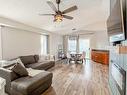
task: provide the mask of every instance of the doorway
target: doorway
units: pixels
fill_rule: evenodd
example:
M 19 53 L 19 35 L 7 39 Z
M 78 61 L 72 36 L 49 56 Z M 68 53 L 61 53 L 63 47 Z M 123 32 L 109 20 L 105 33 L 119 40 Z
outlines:
M 90 59 L 90 39 L 86 39 L 80 38 L 79 41 L 79 52 L 81 53 L 85 51 L 86 53 L 86 59 Z

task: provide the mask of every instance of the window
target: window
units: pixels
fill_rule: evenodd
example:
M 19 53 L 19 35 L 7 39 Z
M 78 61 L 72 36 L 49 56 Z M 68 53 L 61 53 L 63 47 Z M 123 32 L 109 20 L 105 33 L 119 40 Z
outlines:
M 89 48 L 89 39 L 79 39 L 79 52 L 82 53 L 83 51 L 87 51 Z
M 68 51 L 71 53 L 76 53 L 77 40 L 75 39 L 68 39 Z
M 90 40 L 88 39 L 83 38 L 79 36 L 78 37 L 76 36 L 69 36 L 68 41 L 68 53 L 78 53 L 82 54 L 84 51 L 86 55 L 86 58 L 90 58 Z
M 46 35 L 41 35 L 41 54 L 46 55 L 48 52 L 48 36 Z
M 86 58 L 90 58 L 90 53 L 89 48 L 90 50 L 90 44 L 89 39 L 79 39 L 79 53 L 81 53 L 85 52 L 86 54 L 85 58 L 86 56 Z

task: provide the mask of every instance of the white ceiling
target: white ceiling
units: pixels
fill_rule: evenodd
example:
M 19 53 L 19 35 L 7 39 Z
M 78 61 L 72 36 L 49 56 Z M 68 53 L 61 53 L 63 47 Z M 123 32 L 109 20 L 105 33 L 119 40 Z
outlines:
M 109 14 L 109 0 L 62 0 L 62 2 L 60 8 L 62 10 L 66 9 L 74 5 L 77 5 L 78 8 L 79 9 L 73 12 L 67 14 L 74 17 L 74 18 L 75 19 L 71 20 L 64 19 L 63 22 L 59 23 L 54 23 L 53 21 L 53 17 L 47 16 L 40 16 L 37 14 L 42 13 L 54 13 L 51 8 L 47 5 L 46 0 L 0 0 L 0 16 L 8 18 L 25 24 L 39 28 L 47 30 L 53 32 L 61 34 L 65 34 L 72 33 L 72 28 L 76 28 L 78 32 L 79 30 L 98 31 L 105 30 L 105 23 Z M 55 5 L 55 0 L 49 0 L 52 1 Z

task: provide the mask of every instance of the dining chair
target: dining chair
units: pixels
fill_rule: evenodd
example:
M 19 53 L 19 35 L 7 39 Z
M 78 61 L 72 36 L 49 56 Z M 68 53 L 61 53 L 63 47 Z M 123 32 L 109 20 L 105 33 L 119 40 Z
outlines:
M 71 57 L 70 53 L 67 53 L 67 62 L 71 63 L 70 62 Z
M 83 63 L 83 59 L 82 54 L 76 54 L 76 61 L 74 62 L 78 63 L 80 61 L 82 63 Z
M 84 50 L 82 53 L 82 57 L 86 62 L 86 52 Z
M 70 64 L 71 61 L 75 61 L 75 55 L 74 57 L 72 53 L 72 55 L 69 53 L 67 53 L 67 60 Z

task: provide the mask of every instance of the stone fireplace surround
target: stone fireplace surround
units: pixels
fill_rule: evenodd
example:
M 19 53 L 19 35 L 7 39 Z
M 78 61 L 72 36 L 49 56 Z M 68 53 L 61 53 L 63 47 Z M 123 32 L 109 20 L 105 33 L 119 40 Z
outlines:
M 127 74 L 126 76 L 127 72 L 126 74 L 127 68 L 127 41 L 123 41 L 122 44 L 122 46 L 114 46 L 110 47 L 110 60 L 109 64 L 110 62 L 109 67 L 109 83 L 111 90 L 111 95 L 127 95 L 127 81 L 126 83 L 127 79 Z M 123 75 L 123 79 L 122 77 Z
M 118 90 L 121 95 L 126 95 L 126 71 L 117 64 L 116 63 L 112 63 L 111 70 L 111 75 L 115 84 L 115 86 L 116 86 Z

